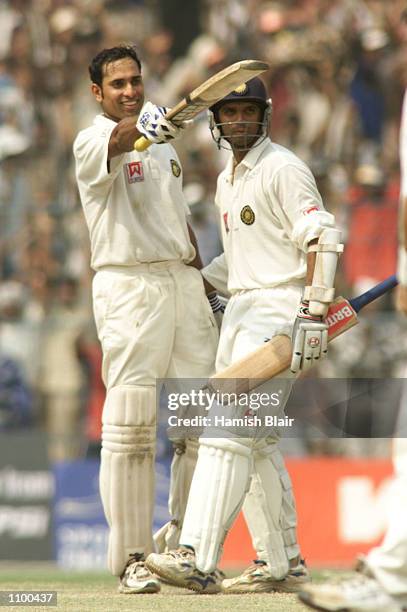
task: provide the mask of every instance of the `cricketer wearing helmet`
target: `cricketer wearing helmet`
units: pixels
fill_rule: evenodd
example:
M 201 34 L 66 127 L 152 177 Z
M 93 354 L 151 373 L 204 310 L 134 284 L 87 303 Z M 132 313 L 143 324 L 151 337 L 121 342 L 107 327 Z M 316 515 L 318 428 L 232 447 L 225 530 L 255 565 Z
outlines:
M 226 283 L 231 296 L 224 314 L 216 363 L 217 373 L 250 353 L 276 334 L 292 335 L 294 349 L 290 372 L 272 383 L 282 392 L 278 409 L 281 415 L 289 395 L 296 373 L 311 366 L 327 352 L 327 329 L 322 319 L 334 297 L 334 278 L 338 256 L 342 247 L 333 216 L 325 210 L 310 170 L 297 156 L 268 138 L 268 123 L 272 108 L 263 82 L 257 77 L 243 85 L 211 107 L 210 126 L 213 137 L 219 148 L 228 148 L 233 152 L 218 179 L 215 201 L 219 211 L 224 252 L 203 270 L 204 277 L 213 285 L 220 288 Z M 224 539 L 245 499 L 244 512 L 260 559 L 239 577 L 223 581 L 222 590 L 228 592 L 294 590 L 308 577 L 301 563 L 296 537 L 296 515 L 290 480 L 277 444 L 279 434 L 273 429 L 253 433 L 253 438 L 232 436 L 213 427 L 201 436 L 197 466 L 194 473 L 178 550 L 163 555 L 151 554 L 146 561 L 147 566 L 175 584 L 204 592 L 220 590 L 215 568 L 220 556 Z

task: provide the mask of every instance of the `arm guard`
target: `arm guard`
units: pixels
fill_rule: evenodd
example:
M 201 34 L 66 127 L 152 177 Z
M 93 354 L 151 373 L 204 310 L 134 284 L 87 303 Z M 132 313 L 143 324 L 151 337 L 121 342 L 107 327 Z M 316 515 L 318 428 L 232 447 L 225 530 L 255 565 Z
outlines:
M 334 299 L 335 291 L 334 286 L 334 282 L 339 254 L 343 251 L 343 244 L 340 243 L 341 231 L 334 228 L 328 228 L 323 230 L 319 238 L 318 243 L 309 247 L 307 252 L 316 252 L 316 257 L 313 275 L 312 285 L 305 287 L 303 299 L 309 302 L 309 311 L 311 315 L 318 316 L 325 316 L 328 306 Z

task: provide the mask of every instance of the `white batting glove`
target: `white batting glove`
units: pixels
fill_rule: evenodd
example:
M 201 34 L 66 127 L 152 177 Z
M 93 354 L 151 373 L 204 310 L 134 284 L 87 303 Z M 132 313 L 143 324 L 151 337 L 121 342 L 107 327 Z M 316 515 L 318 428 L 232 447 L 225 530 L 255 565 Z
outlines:
M 143 107 L 139 116 L 136 126 L 139 132 L 149 140 L 154 143 L 160 144 L 168 142 L 177 138 L 182 134 L 183 126 L 177 126 L 165 118 L 165 114 L 171 109 L 165 107 L 157 106 L 148 101 Z
M 312 315 L 309 312 L 307 302 L 301 302 L 294 326 L 293 335 L 293 352 L 291 364 L 291 371 L 294 373 L 307 370 L 317 363 L 319 359 L 327 354 L 328 336 L 328 330 L 327 325 L 323 322 L 321 317 Z
M 208 294 L 207 297 L 213 312 L 219 331 L 221 328 L 225 306 L 221 301 L 219 297 L 216 292 L 211 292 L 213 293 Z

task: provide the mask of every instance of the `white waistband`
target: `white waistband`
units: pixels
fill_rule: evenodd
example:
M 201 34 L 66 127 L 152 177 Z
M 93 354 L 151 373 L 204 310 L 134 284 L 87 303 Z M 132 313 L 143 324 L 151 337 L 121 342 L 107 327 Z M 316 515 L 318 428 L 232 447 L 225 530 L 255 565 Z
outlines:
M 235 296 L 248 294 L 252 294 L 257 292 L 281 290 L 291 289 L 300 290 L 304 287 L 304 279 L 296 281 L 297 280 L 292 280 L 285 283 L 281 283 L 269 286 L 264 286 L 252 288 L 240 289 L 232 290 L 230 295 Z
M 104 266 L 98 269 L 96 272 L 109 272 L 125 274 L 136 274 L 142 272 L 154 272 L 154 271 L 170 269 L 176 267 L 183 267 L 187 265 L 181 260 L 165 260 L 167 261 L 145 263 L 135 264 L 137 265 L 122 266 L 118 265 L 110 266 Z

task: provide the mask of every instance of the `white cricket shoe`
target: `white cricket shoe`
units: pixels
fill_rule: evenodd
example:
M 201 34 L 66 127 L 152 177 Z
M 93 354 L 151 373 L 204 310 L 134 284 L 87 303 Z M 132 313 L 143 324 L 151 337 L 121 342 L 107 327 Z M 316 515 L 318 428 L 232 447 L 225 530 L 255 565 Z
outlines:
M 156 593 L 162 589 L 159 581 L 149 570 L 145 565 L 143 554 L 137 553 L 130 556 L 129 560 L 119 580 L 119 585 L 118 589 L 120 593 L 129 594 Z
M 221 583 L 224 576 L 223 572 L 216 569 L 213 573 L 206 574 L 197 569 L 195 563 L 195 552 L 190 548 L 181 546 L 177 549 L 164 553 L 151 553 L 146 560 L 146 567 L 170 584 L 192 590 L 200 593 L 213 594 L 220 592 L 221 588 Z
M 279 592 L 291 593 L 300 590 L 304 584 L 310 580 L 309 574 L 303 559 L 297 566 L 290 569 L 286 577 L 280 580 L 276 580 L 271 574 L 268 564 L 262 560 L 255 560 L 242 574 L 234 578 L 222 580 L 222 593 L 229 593 Z
M 344 578 L 340 580 L 327 582 L 320 584 L 312 584 L 305 585 L 298 595 L 301 602 L 316 610 L 335 612 L 402 612 L 402 609 L 392 597 L 384 591 L 378 582 L 374 578 L 358 573 L 350 578 Z

